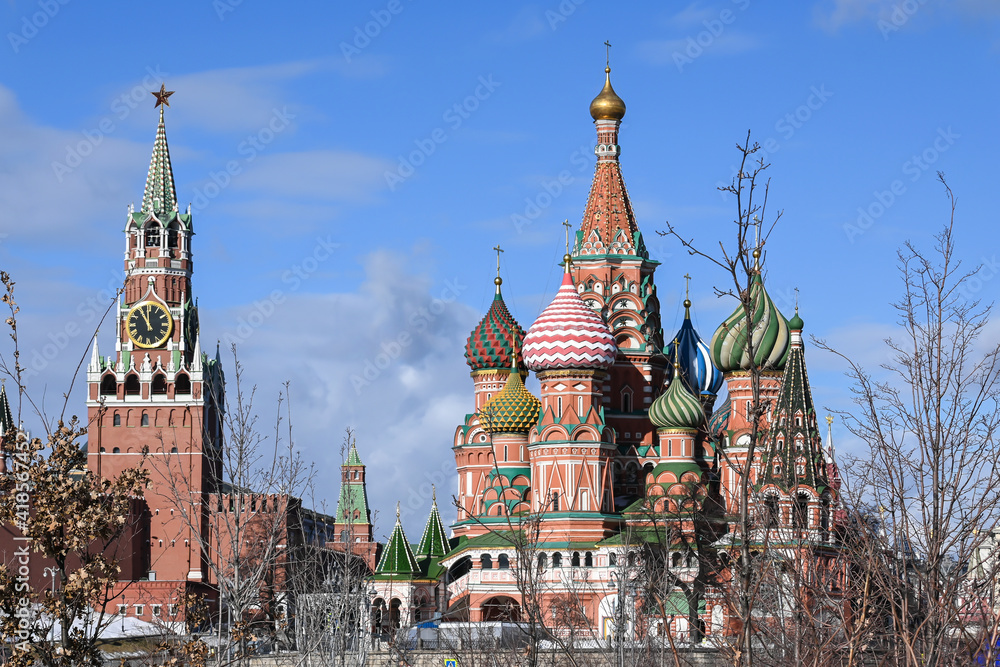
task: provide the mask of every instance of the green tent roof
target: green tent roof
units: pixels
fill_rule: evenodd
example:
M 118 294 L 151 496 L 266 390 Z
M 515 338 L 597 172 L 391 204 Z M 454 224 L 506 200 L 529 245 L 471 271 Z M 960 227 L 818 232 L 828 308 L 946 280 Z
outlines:
M 376 578 L 383 578 L 398 577 L 411 578 L 422 573 L 400 523 L 398 508 L 397 510 L 397 520 L 381 558 L 376 569 Z

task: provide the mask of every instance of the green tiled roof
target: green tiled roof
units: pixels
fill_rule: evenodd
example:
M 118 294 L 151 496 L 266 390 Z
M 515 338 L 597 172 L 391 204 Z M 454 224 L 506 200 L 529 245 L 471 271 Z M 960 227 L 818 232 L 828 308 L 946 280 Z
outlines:
M 158 216 L 163 213 L 177 210 L 177 201 L 170 157 L 167 142 L 164 123 L 163 107 L 161 105 L 159 123 L 146 182 L 141 209 L 142 213 L 154 213 Z
M 420 569 L 405 535 L 399 519 L 399 514 L 397 509 L 397 520 L 381 558 L 376 569 L 376 578 L 384 578 L 397 577 L 412 578 L 422 573 Z
M 347 458 L 346 465 L 351 466 L 362 466 L 364 465 L 360 459 L 354 442 L 352 442 Z
M 444 556 L 450 549 L 449 541 L 443 525 L 435 498 L 433 502 L 431 512 L 428 519 L 416 553 L 417 557 L 430 557 L 439 558 Z

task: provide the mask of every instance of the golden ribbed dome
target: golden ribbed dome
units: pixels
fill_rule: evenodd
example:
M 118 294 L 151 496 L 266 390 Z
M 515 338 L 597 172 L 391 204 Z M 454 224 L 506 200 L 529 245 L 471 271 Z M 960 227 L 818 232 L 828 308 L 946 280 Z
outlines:
M 621 120 L 625 114 L 626 108 L 624 101 L 615 93 L 610 81 L 610 69 L 608 66 L 605 71 L 606 73 L 606 82 L 601 92 L 595 97 L 590 106 L 590 114 L 596 120 Z

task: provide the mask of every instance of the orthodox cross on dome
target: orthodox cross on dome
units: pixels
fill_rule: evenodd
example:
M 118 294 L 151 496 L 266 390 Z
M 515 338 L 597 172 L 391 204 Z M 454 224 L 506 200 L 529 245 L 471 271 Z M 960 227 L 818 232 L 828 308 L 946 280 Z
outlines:
M 572 226 L 566 218 L 562 224 L 565 228 L 566 253 L 569 254 L 570 249 L 569 242 L 570 230 Z
M 689 290 L 691 277 L 689 274 L 685 274 L 684 277 L 686 282 L 685 291 L 685 301 L 690 301 L 689 296 Z
M 158 91 L 152 91 L 151 93 L 156 99 L 154 108 L 161 106 L 161 105 L 170 106 L 168 99 L 176 91 L 166 91 L 165 84 L 161 84 L 161 89 Z
M 505 251 L 498 245 L 492 248 L 497 254 L 497 277 L 500 278 L 500 254 Z
M 604 44 L 606 47 L 606 67 L 610 67 L 610 49 L 612 46 L 609 41 L 605 40 Z
M 799 288 L 795 286 L 794 290 L 795 294 L 795 310 L 796 314 L 798 314 L 799 306 Z

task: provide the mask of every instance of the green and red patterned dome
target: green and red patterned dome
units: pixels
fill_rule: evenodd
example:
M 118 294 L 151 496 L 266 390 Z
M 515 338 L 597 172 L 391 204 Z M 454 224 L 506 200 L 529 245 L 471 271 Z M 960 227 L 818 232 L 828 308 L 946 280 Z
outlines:
M 520 350 L 524 338 L 525 332 L 511 315 L 503 300 L 500 289 L 498 277 L 496 294 L 490 308 L 468 338 L 465 354 L 467 363 L 473 371 L 489 369 L 508 369 L 512 367 L 514 349 Z M 526 370 L 519 355 L 517 366 L 522 372 Z
M 526 434 L 538 421 L 541 402 L 525 388 L 520 373 L 511 371 L 503 390 L 491 399 L 481 411 L 480 420 L 486 430 L 491 433 L 511 433 Z

